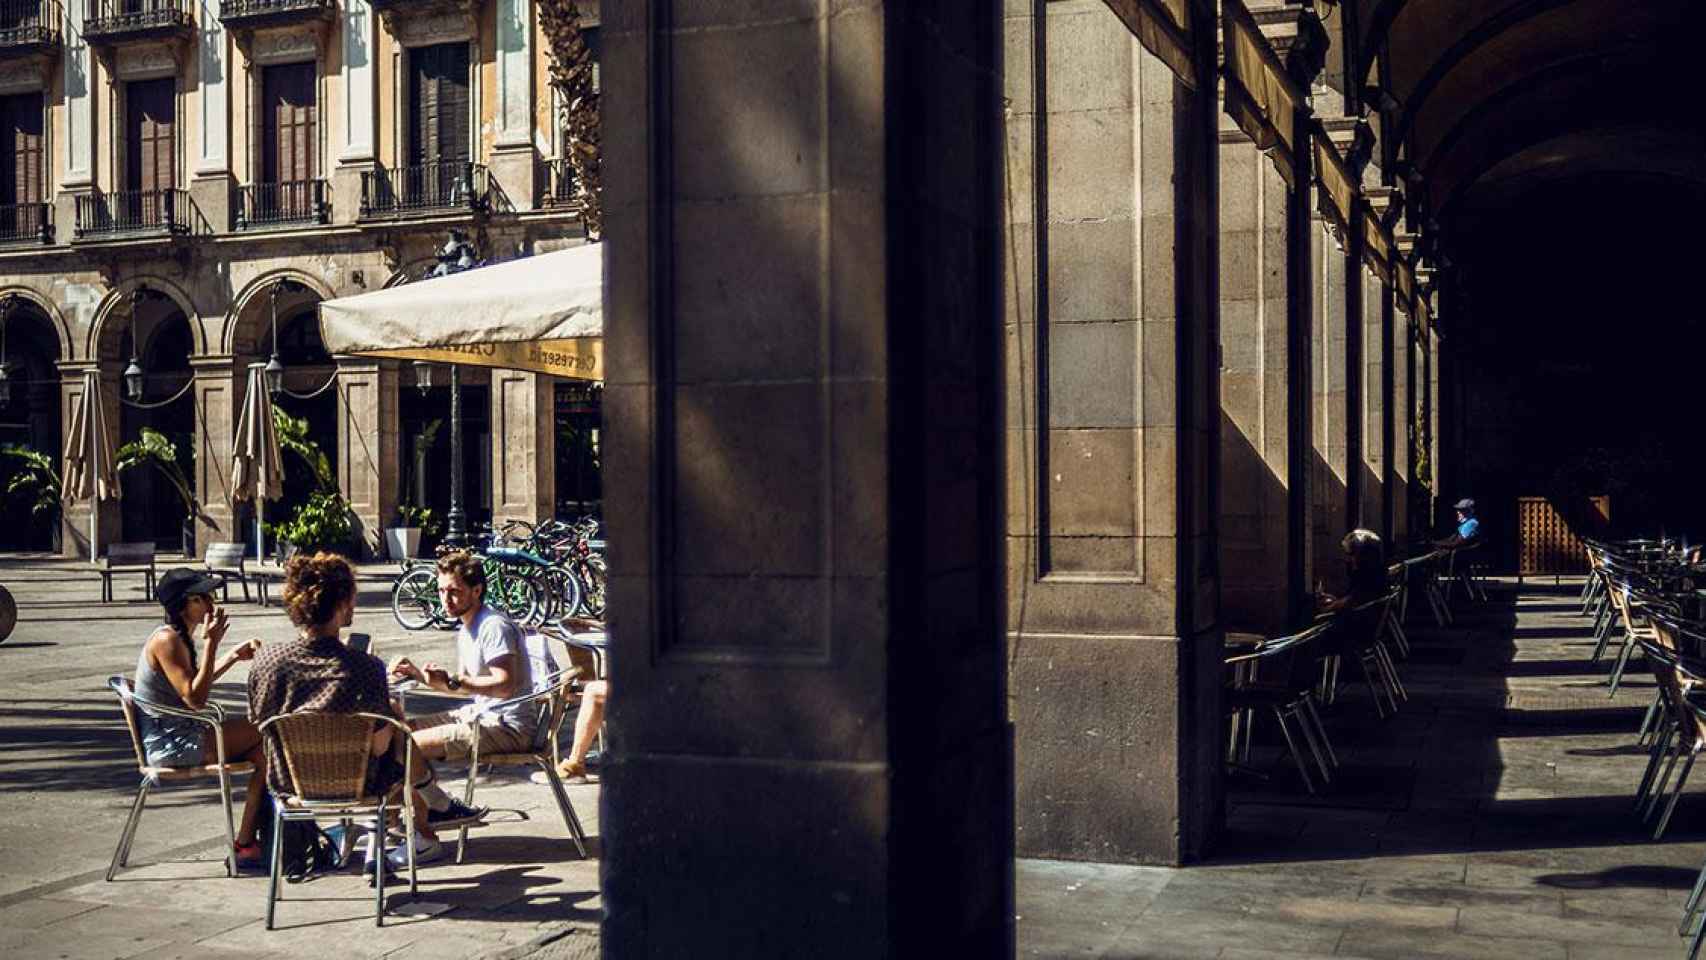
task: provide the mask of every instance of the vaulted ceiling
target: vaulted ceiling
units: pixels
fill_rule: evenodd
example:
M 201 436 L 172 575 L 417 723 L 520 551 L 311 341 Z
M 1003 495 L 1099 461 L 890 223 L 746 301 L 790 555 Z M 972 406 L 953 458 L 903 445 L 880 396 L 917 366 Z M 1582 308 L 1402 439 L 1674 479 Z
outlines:
M 1669 178 L 1692 189 L 1706 189 L 1706 115 L 1697 96 L 1704 64 L 1698 47 L 1706 24 L 1706 4 L 1696 0 L 1343 0 L 1350 85 L 1368 107 L 1380 111 L 1385 138 L 1385 164 L 1414 195 L 1425 221 L 1441 225 L 1447 244 L 1452 233 L 1525 192 L 1581 177 L 1599 180 L 1616 175 Z

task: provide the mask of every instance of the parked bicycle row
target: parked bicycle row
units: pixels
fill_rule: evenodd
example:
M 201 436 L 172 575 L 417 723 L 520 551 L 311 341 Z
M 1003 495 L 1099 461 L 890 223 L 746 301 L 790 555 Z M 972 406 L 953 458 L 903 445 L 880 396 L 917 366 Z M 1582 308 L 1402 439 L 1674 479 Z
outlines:
M 508 520 L 496 531 L 481 532 L 475 551 L 486 570 L 488 602 L 524 626 L 534 626 L 571 617 L 603 618 L 606 604 L 606 564 L 598 519 L 588 517 L 569 522 L 553 519 L 536 524 L 521 520 Z M 455 621 L 445 613 L 438 594 L 432 559 L 408 561 L 392 589 L 392 611 L 399 624 L 408 630 L 453 629 Z

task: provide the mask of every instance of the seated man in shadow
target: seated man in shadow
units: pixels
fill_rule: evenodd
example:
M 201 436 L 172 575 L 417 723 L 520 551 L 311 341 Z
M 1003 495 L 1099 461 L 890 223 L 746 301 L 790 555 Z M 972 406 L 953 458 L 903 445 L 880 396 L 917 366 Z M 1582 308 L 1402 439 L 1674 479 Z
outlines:
M 1317 586 L 1318 610 L 1323 613 L 1332 613 L 1362 605 L 1385 596 L 1389 588 L 1384 543 L 1378 534 L 1365 528 L 1357 528 L 1349 532 L 1341 541 L 1341 549 L 1346 570 L 1348 589 L 1343 595 L 1334 595 Z
M 1451 535 L 1443 539 L 1433 541 L 1433 546 L 1444 549 L 1458 549 L 1478 542 L 1480 534 L 1480 526 L 1477 518 L 1475 500 L 1466 498 L 1458 501 L 1454 506 L 1457 527 Z

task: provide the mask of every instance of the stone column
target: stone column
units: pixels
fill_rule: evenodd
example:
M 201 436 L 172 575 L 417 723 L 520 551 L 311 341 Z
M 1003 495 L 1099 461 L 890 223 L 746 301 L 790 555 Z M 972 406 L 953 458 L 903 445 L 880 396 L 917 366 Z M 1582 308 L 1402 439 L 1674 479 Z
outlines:
M 1395 311 L 1393 315 L 1391 350 L 1389 361 L 1393 385 L 1390 419 L 1392 424 L 1392 460 L 1389 472 L 1393 488 L 1390 543 L 1402 543 L 1407 533 L 1410 498 L 1412 494 L 1412 467 L 1414 444 L 1414 414 L 1411 388 L 1413 379 L 1411 368 L 1412 321 L 1408 309 Z
M 1427 432 L 1427 448 L 1429 452 L 1429 469 L 1428 482 L 1431 493 L 1427 507 L 1426 525 L 1430 533 L 1438 510 L 1437 503 L 1442 493 L 1441 487 L 1440 406 L 1441 401 L 1439 376 L 1440 372 L 1439 356 L 1440 342 L 1437 332 L 1430 328 L 1423 331 L 1424 339 L 1424 421 Z
M 219 17 L 220 0 L 197 0 L 196 28 L 199 35 L 194 62 L 195 90 L 187 100 L 196 120 L 189 128 L 199 132 L 199 142 L 189 186 L 192 202 L 213 231 L 224 232 L 231 228 L 231 198 L 235 184 L 230 161 L 229 103 L 231 55 L 231 40 Z
M 1283 630 L 1288 620 L 1290 540 L 1289 518 L 1291 430 L 1288 390 L 1294 364 L 1290 354 L 1289 318 L 1290 282 L 1287 218 L 1291 191 L 1271 161 L 1224 116 L 1220 137 L 1220 267 L 1221 561 L 1223 612 L 1230 629 Z
M 532 0 L 495 0 L 496 100 L 494 114 L 496 137 L 489 161 L 490 175 L 516 210 L 530 210 L 534 206 L 537 159 L 533 141 L 534 14 Z
M 1105 3 L 1039 5 L 1008 18 L 1008 432 L 1008 639 L 1016 744 L 1017 848 L 1021 856 L 1157 863 L 1183 863 L 1202 852 L 1220 819 L 1218 557 L 1221 393 L 1214 347 L 1219 334 L 1217 105 L 1212 31 L 1199 39 L 1198 86 L 1193 92 L 1130 35 Z M 1284 325 L 1284 293 L 1262 297 L 1276 326 Z M 1259 286 L 1248 272 L 1239 283 L 1254 314 Z M 1248 181 L 1241 200 L 1252 210 L 1259 189 Z M 1261 243 L 1252 211 L 1245 243 Z M 1262 209 L 1281 217 L 1284 203 Z
M 236 420 L 246 392 L 246 372 L 228 355 L 191 357 L 194 428 L 192 439 L 195 454 L 192 480 L 196 498 L 208 516 L 218 525 L 215 529 L 199 519 L 196 524 L 196 545 L 199 556 L 210 542 L 240 539 L 236 530 L 231 487 Z
M 63 4 L 65 23 L 60 60 L 64 106 L 64 146 L 67 167 L 55 201 L 55 238 L 62 243 L 70 240 L 75 222 L 76 197 L 89 195 L 93 190 L 95 170 L 95 144 L 94 113 L 95 81 L 93 71 L 96 61 L 82 33 L 87 4 L 77 2 Z M 68 551 L 72 543 L 68 536 L 66 542 Z
M 100 556 L 107 544 L 122 540 L 122 516 L 118 499 L 99 502 L 100 517 L 95 525 L 96 540 L 91 545 L 91 510 L 95 508 L 87 498 L 65 505 L 62 516 L 63 534 L 62 556 L 73 559 L 89 559 Z M 60 371 L 61 449 L 57 454 L 59 473 L 64 476 L 64 444 L 71 436 L 73 419 L 83 392 L 83 374 L 91 364 L 80 362 L 61 362 L 56 365 Z M 112 445 L 115 450 L 119 444 L 120 388 L 119 368 L 101 368 L 101 398 Z
M 340 356 L 334 358 L 337 365 L 338 429 L 337 473 L 339 485 L 359 521 L 362 542 L 370 555 L 379 556 L 384 554 L 383 529 L 393 523 L 399 502 L 400 454 L 399 366 L 396 361 L 360 357 Z
M 375 169 L 377 159 L 376 17 L 367 0 L 340 0 L 342 102 L 336 106 L 343 112 L 343 133 L 331 179 L 333 219 L 339 223 L 350 223 L 358 219 L 361 196 L 361 173 Z
M 1387 285 L 1366 265 L 1362 272 L 1362 302 L 1360 350 L 1362 373 L 1359 395 L 1361 403 L 1361 450 L 1358 524 L 1384 536 L 1386 497 L 1387 435 L 1385 429 L 1385 414 L 1387 403 L 1384 322 L 1386 313 Z
M 1011 744 L 1003 715 L 999 149 L 1002 111 L 999 6 L 875 3 L 816 4 L 780 19 L 764 5 L 605 0 L 606 346 L 605 457 L 614 685 L 601 812 L 602 949 L 607 956 L 1011 956 Z
M 1312 535 L 1311 551 L 1315 578 L 1340 578 L 1342 569 L 1338 544 L 1350 525 L 1353 443 L 1357 416 L 1351 384 L 1353 371 L 1349 352 L 1354 324 L 1347 323 L 1347 310 L 1360 286 L 1346 283 L 1347 271 L 1360 270 L 1343 244 L 1332 235 L 1326 220 L 1319 219 L 1313 232 L 1315 289 L 1312 307 L 1312 408 L 1313 418 Z
M 547 375 L 507 370 L 493 370 L 491 380 L 492 483 L 491 493 L 493 528 L 499 528 L 505 519 L 521 519 L 533 523 L 555 515 L 555 379 Z

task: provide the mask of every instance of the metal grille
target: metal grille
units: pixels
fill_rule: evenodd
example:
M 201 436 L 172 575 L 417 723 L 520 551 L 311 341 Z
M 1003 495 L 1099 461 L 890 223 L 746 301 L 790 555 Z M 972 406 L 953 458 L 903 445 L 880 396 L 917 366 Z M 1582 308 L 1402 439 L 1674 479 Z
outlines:
M 130 32 L 139 32 L 187 26 L 192 22 L 188 0 L 89 0 L 88 14 L 84 26 L 84 35 L 91 37 Z
M 17 243 L 22 242 L 51 243 L 53 234 L 52 215 L 52 205 L 47 203 L 0 204 L 0 243 Z
M 254 229 L 283 224 L 322 224 L 327 222 L 328 209 L 325 200 L 326 181 L 318 179 L 275 183 L 250 184 L 240 188 L 236 217 L 238 229 Z
M 180 189 L 156 189 L 118 192 L 81 196 L 76 199 L 76 220 L 73 233 L 78 237 L 133 233 L 178 234 L 188 232 L 189 201 L 187 191 Z
M 360 216 L 365 217 L 403 216 L 407 214 L 484 209 L 487 191 L 487 170 L 484 165 L 460 161 L 440 161 L 404 167 L 363 172 Z
M 53 43 L 58 41 L 63 17 L 58 0 L 0 0 L 0 46 Z

